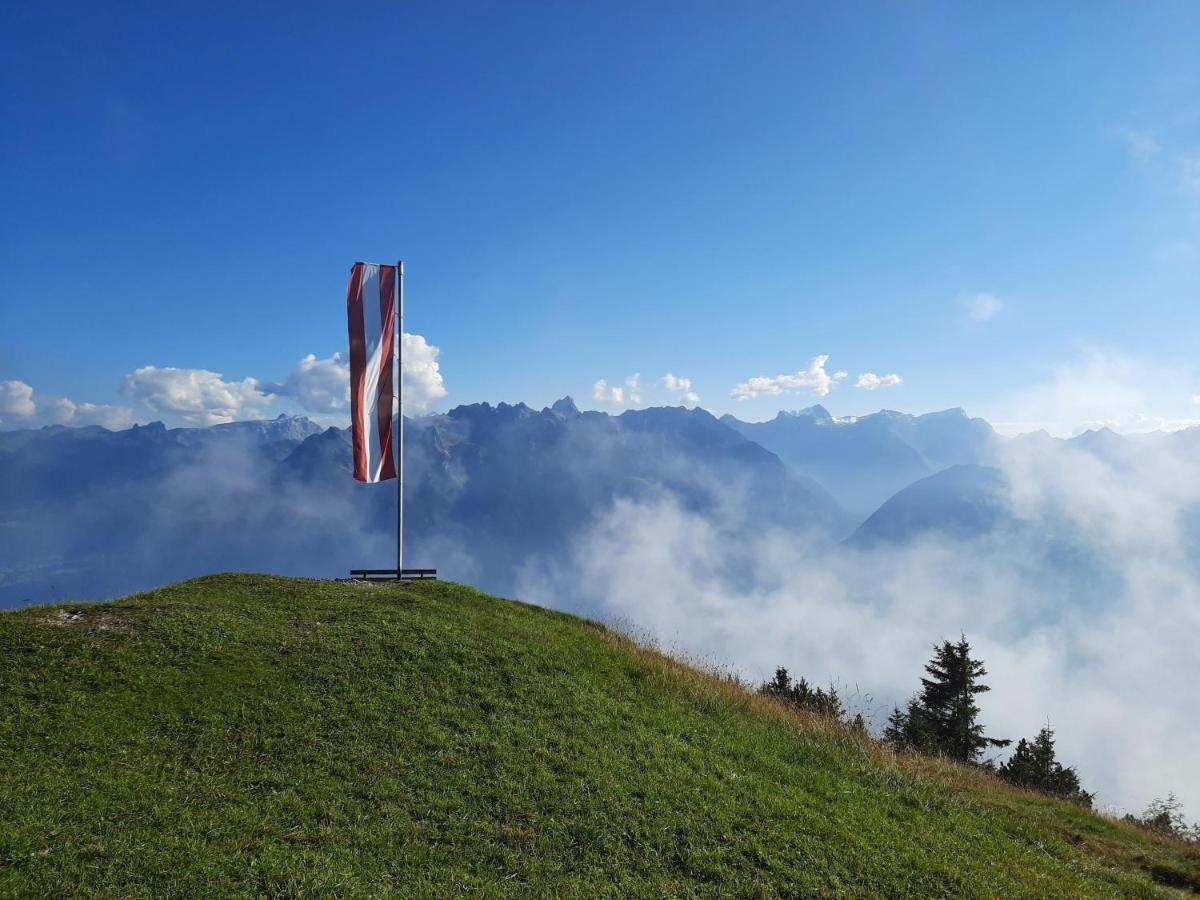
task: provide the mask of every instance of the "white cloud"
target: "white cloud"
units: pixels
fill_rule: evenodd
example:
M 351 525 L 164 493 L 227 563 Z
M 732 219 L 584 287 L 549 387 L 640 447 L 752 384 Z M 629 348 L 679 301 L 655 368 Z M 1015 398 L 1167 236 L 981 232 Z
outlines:
M 1088 429 L 1108 428 L 1125 433 L 1178 430 L 1200 424 L 1187 403 L 1195 377 L 1194 372 L 1175 370 L 1163 365 L 1132 358 L 1109 348 L 1086 347 L 1079 358 L 1055 367 L 1044 380 L 1017 390 L 994 408 L 983 411 L 986 418 L 1003 434 L 1014 434 L 1043 429 L 1053 435 L 1067 437 Z
M 423 411 L 435 402 L 446 396 L 447 392 L 438 362 L 439 348 L 428 343 L 422 335 L 403 333 L 403 392 L 405 409 Z
M 990 321 L 1005 309 L 1006 305 L 1004 301 L 992 294 L 983 292 L 960 296 L 958 302 L 972 321 L 980 323 Z
M 334 418 L 335 414 L 344 413 L 349 407 L 349 362 L 342 353 L 336 352 L 322 359 L 311 353 L 302 358 L 283 383 L 267 383 L 260 386 L 265 393 L 292 398 L 321 421 L 344 423 L 343 418 Z M 403 337 L 404 380 L 402 385 L 406 412 L 414 410 L 423 411 L 447 393 L 438 361 L 440 349 L 427 343 L 424 336 L 406 333 Z
M 593 386 L 593 398 L 596 402 L 620 405 L 624 403 L 624 388 L 617 386 L 609 386 L 607 380 L 602 378 L 597 380 Z
M 36 405 L 33 399 L 33 390 L 31 386 L 21 381 L 15 380 L 0 381 L 0 415 L 25 418 L 33 416 L 36 412 Z
M 77 403 L 67 398 L 59 398 L 52 403 L 52 421 L 56 424 L 61 424 L 79 427 L 91 425 L 98 425 L 110 430 L 119 430 L 128 428 L 134 424 L 133 410 L 129 407 L 83 402 Z
M 640 374 L 635 372 L 625 378 L 625 386 L 612 386 L 604 377 L 594 382 L 592 394 L 595 402 L 617 406 L 641 404 L 642 400 Z
M 284 382 L 264 385 L 263 390 L 269 393 L 294 398 L 306 411 L 316 414 L 327 414 L 347 410 L 349 406 L 349 364 L 340 353 L 334 353 L 326 359 L 319 359 L 311 353 L 302 358 Z
M 902 382 L 901 377 L 897 374 L 892 374 L 881 376 L 871 372 L 867 372 L 860 375 L 855 385 L 858 388 L 872 391 L 882 387 L 899 386 Z
M 696 406 L 700 400 L 699 396 L 692 388 L 691 378 L 676 376 L 668 371 L 660 380 L 663 387 L 669 392 L 678 395 L 679 402 L 685 406 Z
M 668 391 L 675 392 L 686 392 L 691 390 L 691 379 L 686 377 L 677 376 L 669 372 L 661 379 L 664 386 Z
M 829 358 L 828 353 L 813 357 L 806 368 L 793 374 L 781 374 L 773 377 L 757 376 L 737 385 L 731 390 L 730 395 L 733 399 L 741 401 L 762 396 L 773 396 L 785 393 L 806 391 L 813 396 L 826 396 L 835 385 L 847 376 L 845 371 L 838 371 L 831 374 L 826 372 L 825 366 Z
M 640 379 L 640 373 L 634 373 L 626 378 L 626 384 L 628 391 L 629 403 L 633 404 L 637 404 L 641 403 L 641 398 L 639 385 Z
M 246 378 L 239 382 L 224 382 L 222 374 L 202 369 L 185 369 L 169 367 L 144 366 L 125 376 L 122 383 L 122 392 L 141 402 L 155 413 L 177 417 L 185 424 L 203 426 L 226 423 L 236 419 L 261 414 L 262 407 L 270 403 L 272 396 L 260 389 L 256 378 Z
M 128 407 L 79 402 L 63 397 L 49 397 L 35 393 L 31 386 L 21 381 L 2 381 L 0 385 L 0 414 L 5 415 L 0 420 L 0 426 L 22 428 L 38 427 L 48 424 L 60 424 L 76 426 L 99 425 L 112 430 L 127 428 L 133 424 L 133 410 Z

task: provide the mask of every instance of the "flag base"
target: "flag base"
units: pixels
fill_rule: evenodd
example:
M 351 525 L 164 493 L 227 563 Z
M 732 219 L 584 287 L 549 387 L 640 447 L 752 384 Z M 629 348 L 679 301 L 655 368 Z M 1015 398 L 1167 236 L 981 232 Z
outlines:
M 350 569 L 351 580 L 378 581 L 437 580 L 437 569 L 412 569 L 407 568 L 403 569 Z

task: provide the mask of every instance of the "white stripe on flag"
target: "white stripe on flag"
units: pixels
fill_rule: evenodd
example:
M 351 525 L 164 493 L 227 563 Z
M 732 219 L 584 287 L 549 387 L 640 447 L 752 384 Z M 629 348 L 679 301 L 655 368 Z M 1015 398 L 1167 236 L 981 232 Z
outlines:
M 380 318 L 380 279 L 379 266 L 375 264 L 364 265 L 362 295 L 362 306 L 364 322 L 365 362 L 365 373 L 363 395 L 364 434 L 366 439 L 368 481 L 379 482 L 383 461 L 380 448 L 378 410 L 379 379 L 384 349 L 381 345 L 382 324 Z
M 359 481 L 376 482 L 397 477 L 392 453 L 393 389 L 392 379 L 395 369 L 392 359 L 395 303 L 395 280 L 392 267 L 357 262 L 351 272 L 347 300 L 350 353 L 354 478 Z M 387 291 L 387 296 L 381 296 L 381 289 Z

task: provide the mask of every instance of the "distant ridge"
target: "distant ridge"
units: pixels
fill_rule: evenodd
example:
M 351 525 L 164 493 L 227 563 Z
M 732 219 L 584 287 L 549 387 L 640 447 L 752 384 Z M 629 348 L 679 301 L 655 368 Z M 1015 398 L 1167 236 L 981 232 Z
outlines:
M 901 488 L 948 466 L 987 463 L 992 457 L 999 437 L 983 419 L 973 419 L 958 408 L 916 416 L 888 410 L 855 418 L 836 419 L 821 405 L 792 412 L 782 412 L 769 422 L 747 423 L 726 414 L 722 422 L 777 454 L 786 464 L 822 483 L 853 514 L 865 517 Z
M 932 535 L 960 539 L 977 537 L 1014 522 L 1010 493 L 1011 487 L 1007 476 L 999 469 L 974 465 L 961 465 L 948 468 L 904 488 L 889 499 L 859 527 L 849 541 L 852 545 L 867 548 L 886 542 L 897 543 Z

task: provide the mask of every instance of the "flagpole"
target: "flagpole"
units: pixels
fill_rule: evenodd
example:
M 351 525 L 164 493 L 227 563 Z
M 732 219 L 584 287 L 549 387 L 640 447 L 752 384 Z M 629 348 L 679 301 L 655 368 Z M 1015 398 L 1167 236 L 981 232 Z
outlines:
M 404 273 L 404 263 L 400 259 L 397 263 L 397 290 L 398 294 L 396 338 L 396 355 L 398 411 L 399 416 L 396 455 L 397 467 L 397 521 L 396 578 L 401 579 L 403 571 L 403 485 L 404 427 L 403 384 L 403 363 Z

